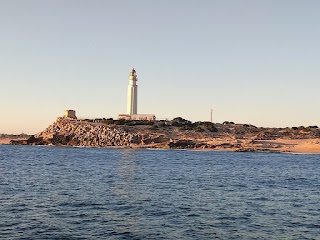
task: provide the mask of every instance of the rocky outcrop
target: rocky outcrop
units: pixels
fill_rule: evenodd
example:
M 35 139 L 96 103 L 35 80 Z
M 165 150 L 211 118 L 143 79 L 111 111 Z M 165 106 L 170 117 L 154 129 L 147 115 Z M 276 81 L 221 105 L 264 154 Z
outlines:
M 285 144 L 277 142 L 277 139 L 318 139 L 320 136 L 320 129 L 317 127 L 281 128 L 258 128 L 254 126 L 246 124 L 215 124 L 204 122 L 191 123 L 190 121 L 182 121 L 172 124 L 168 124 L 162 121 L 148 122 L 148 124 L 144 124 L 132 122 L 125 123 L 120 121 L 111 123 L 107 122 L 102 122 L 82 121 L 66 118 L 59 118 L 45 130 L 33 136 L 26 140 L 12 141 L 11 144 L 34 145 L 52 145 L 75 146 L 100 147 L 151 148 L 192 149 L 208 149 L 238 151 L 279 151 Z
M 27 145 L 28 144 L 28 140 L 22 139 L 24 140 L 10 140 L 10 142 L 8 142 L 12 145 Z
M 124 146 L 128 147 L 132 144 L 140 144 L 142 138 L 139 134 L 131 133 L 120 127 L 110 127 L 106 125 L 94 123 L 84 122 L 74 120 L 66 119 L 59 119 L 42 132 L 28 139 L 28 144 L 45 145 L 51 144 L 54 145 L 79 146 L 103 147 L 116 146 Z
M 175 140 L 177 141 L 171 140 L 168 144 L 169 148 L 182 149 L 191 148 L 195 148 L 196 142 L 195 142 L 191 140 Z

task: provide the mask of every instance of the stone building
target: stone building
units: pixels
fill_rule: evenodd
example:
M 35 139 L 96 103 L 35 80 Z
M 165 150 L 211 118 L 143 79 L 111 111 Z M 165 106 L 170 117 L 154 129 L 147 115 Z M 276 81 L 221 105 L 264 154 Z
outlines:
M 76 115 L 76 111 L 74 110 L 65 110 L 63 116 L 64 118 L 68 118 L 77 119 Z

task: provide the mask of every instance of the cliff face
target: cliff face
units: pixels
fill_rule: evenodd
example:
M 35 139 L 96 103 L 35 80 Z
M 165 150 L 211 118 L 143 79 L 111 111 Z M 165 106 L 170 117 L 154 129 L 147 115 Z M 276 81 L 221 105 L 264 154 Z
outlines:
M 110 127 L 106 125 L 98 124 L 94 123 L 82 122 L 77 121 L 68 119 L 58 119 L 58 120 L 48 127 L 48 128 L 36 135 L 31 139 L 29 139 L 29 143 L 32 144 L 45 145 L 50 144 L 54 145 L 85 146 L 97 147 L 120 146 L 130 146 L 130 144 L 138 144 L 141 140 L 140 134 L 130 133 L 123 128 L 119 127 Z
M 198 133 L 192 130 L 182 130 L 178 127 L 172 126 L 159 127 L 155 125 L 138 125 L 134 126 L 96 123 L 60 118 L 46 129 L 43 131 L 28 139 L 27 144 L 32 145 L 53 145 L 76 146 L 103 147 L 133 147 L 137 148 L 142 147 L 171 148 L 191 148 L 204 146 L 207 147 L 206 142 L 210 136 L 206 133 Z

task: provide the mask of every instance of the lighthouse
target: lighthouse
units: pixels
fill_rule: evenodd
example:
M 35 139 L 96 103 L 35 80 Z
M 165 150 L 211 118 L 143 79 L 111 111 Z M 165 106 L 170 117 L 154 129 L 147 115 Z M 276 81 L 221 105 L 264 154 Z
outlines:
M 127 113 L 125 114 L 120 114 L 118 115 L 118 119 L 128 120 L 149 121 L 155 121 L 156 119 L 155 115 L 153 114 L 137 114 L 137 87 L 138 87 L 136 83 L 138 79 L 137 78 L 136 70 L 133 68 L 130 72 L 129 79 L 128 77 L 129 82 L 128 87 L 127 108 Z
M 138 87 L 136 83 L 138 79 L 137 78 L 136 70 L 133 68 L 130 72 L 130 74 L 128 80 L 129 80 L 128 89 L 127 108 L 127 114 L 129 115 L 133 115 L 137 114 L 137 93 Z

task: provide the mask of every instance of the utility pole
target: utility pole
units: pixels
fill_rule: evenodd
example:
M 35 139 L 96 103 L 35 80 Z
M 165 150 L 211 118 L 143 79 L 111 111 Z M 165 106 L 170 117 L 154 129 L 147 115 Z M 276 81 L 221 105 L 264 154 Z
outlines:
M 211 115 L 211 118 L 210 119 L 212 124 L 213 120 L 212 117 L 213 109 L 211 107 L 211 113 L 210 111 Z

